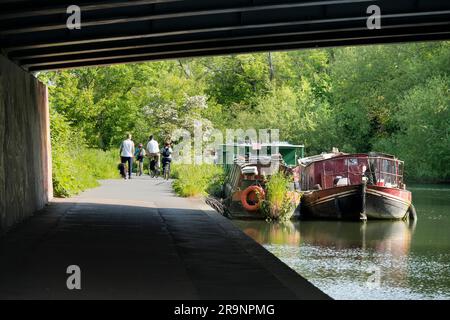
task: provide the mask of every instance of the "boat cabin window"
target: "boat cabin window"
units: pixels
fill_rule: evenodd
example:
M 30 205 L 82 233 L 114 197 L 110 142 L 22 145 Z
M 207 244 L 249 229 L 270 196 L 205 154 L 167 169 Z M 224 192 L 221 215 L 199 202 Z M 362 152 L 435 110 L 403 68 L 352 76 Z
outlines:
M 363 176 L 367 178 L 368 184 L 395 188 L 401 188 L 403 183 L 403 171 L 402 162 L 395 159 L 380 157 L 353 156 L 351 157 L 341 157 L 318 162 L 313 165 L 314 170 L 306 170 L 306 175 L 309 176 L 308 185 L 309 189 L 316 184 L 320 184 L 323 189 L 352 185 L 361 184 Z
M 401 186 L 402 182 L 402 173 L 399 172 L 399 161 L 393 159 L 389 159 L 379 158 L 377 161 L 377 185 L 381 186 L 397 188 Z
M 336 159 L 332 159 L 325 161 L 321 162 L 323 174 L 319 182 L 324 189 L 329 188 L 341 186 L 346 186 L 356 184 L 360 184 L 363 170 L 361 169 L 368 164 L 367 159 L 361 158 L 340 158 Z

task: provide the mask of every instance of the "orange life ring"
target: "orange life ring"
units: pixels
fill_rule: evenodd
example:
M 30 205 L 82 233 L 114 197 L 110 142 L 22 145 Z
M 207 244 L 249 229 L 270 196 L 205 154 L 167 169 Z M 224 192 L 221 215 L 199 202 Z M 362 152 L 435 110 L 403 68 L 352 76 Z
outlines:
M 244 208 L 248 211 L 256 211 L 259 209 L 261 202 L 260 200 L 265 198 L 265 193 L 263 188 L 259 186 L 254 185 L 246 188 L 241 194 L 241 201 Z M 250 201 L 254 202 L 254 204 L 249 204 L 249 199 L 250 197 Z M 259 193 L 259 199 L 257 199 L 257 193 Z

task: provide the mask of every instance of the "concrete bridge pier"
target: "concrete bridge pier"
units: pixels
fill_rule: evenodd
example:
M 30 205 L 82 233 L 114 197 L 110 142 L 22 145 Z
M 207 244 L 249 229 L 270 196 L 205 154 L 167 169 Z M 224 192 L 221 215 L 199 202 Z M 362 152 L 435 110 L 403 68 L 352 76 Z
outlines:
M 31 75 L 0 54 L 0 236 L 8 230 L 15 224 L 22 221 L 44 207 L 52 197 L 50 131 L 47 87 Z

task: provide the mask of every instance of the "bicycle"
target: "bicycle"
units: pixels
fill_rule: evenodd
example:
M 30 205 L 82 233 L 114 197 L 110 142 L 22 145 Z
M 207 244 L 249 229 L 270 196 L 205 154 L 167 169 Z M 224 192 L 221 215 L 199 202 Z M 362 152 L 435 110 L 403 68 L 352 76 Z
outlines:
M 150 160 L 149 169 L 149 174 L 151 178 L 159 177 L 160 173 L 160 172 L 158 168 L 157 161 L 156 159 L 152 159 Z
M 170 176 L 170 163 L 171 163 L 170 161 L 166 161 L 164 164 L 163 171 L 163 177 L 165 180 L 169 180 Z

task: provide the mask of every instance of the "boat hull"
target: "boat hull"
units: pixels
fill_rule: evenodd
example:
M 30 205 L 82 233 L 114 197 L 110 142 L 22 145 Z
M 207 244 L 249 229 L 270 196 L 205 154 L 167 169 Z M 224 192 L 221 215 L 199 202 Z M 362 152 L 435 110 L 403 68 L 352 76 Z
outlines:
M 362 219 L 377 220 L 399 220 L 405 218 L 411 205 L 411 196 L 410 191 L 391 188 L 387 188 L 374 186 L 366 186 L 362 184 L 357 185 L 338 187 L 322 190 L 316 190 L 305 193 L 302 198 L 300 206 L 300 214 L 301 218 L 310 219 L 321 219 L 352 220 L 357 221 Z

